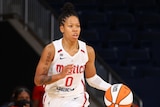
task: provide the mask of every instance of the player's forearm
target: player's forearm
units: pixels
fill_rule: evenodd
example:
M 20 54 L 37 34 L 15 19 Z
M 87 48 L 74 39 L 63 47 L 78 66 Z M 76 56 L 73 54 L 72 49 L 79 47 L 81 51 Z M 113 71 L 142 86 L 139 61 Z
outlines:
M 40 85 L 44 85 L 49 84 L 55 82 L 63 77 L 59 74 L 57 74 L 55 75 L 50 76 L 44 75 L 39 76 L 36 80 L 35 78 L 35 84 L 39 86 Z
M 87 78 L 86 80 L 89 85 L 97 89 L 105 91 L 111 86 L 111 84 L 106 82 L 100 77 L 96 74 L 96 75 L 90 78 Z

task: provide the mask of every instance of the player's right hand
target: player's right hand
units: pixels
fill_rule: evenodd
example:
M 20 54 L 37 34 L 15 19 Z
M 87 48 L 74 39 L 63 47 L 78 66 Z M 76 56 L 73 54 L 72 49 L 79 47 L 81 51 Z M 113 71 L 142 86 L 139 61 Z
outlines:
M 67 75 L 71 74 L 71 73 L 73 69 L 73 64 L 69 64 L 69 65 L 64 66 L 62 70 L 61 75 L 63 78 Z

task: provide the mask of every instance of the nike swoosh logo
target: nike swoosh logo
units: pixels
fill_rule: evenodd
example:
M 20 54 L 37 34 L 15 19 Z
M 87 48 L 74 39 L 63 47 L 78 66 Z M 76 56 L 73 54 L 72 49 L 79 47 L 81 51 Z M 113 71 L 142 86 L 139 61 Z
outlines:
M 72 99 L 75 100 L 79 97 L 75 97 L 75 98 Z
M 64 57 L 60 57 L 60 60 L 65 59 Z

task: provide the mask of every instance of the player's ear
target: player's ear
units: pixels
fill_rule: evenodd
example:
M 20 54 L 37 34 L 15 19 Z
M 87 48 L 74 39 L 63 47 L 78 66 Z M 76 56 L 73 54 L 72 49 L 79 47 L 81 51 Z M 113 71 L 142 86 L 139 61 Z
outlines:
M 64 31 L 64 26 L 62 25 L 61 24 L 60 29 L 60 30 L 63 35 Z

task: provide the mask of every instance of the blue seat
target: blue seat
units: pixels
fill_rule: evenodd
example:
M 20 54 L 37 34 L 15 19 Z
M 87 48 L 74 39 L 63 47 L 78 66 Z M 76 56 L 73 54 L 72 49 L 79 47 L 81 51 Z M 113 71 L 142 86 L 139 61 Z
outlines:
M 119 22 L 115 24 L 115 30 L 120 30 L 125 31 L 130 33 L 132 40 L 135 40 L 135 36 L 134 36 L 138 29 L 138 26 L 136 22 Z
M 98 50 L 97 51 L 100 56 L 105 62 L 111 66 L 115 64 L 115 65 L 118 64 L 117 55 L 116 49 L 112 48 L 102 48 Z
M 160 78 L 158 77 L 142 77 L 144 78 L 139 78 L 135 79 L 131 78 L 126 80 L 126 81 L 128 85 L 133 91 L 137 93 L 142 100 L 143 102 L 143 107 L 158 107 L 159 103 L 159 99 L 156 99 L 160 96 L 160 92 L 157 90 L 160 90 L 160 86 L 156 84 L 158 84 L 160 80 Z M 149 100 L 151 99 L 147 97 L 149 96 L 153 99 L 155 100 Z M 145 93 L 150 92 L 147 94 Z M 148 84 L 149 83 L 151 84 Z
M 145 31 L 140 31 L 135 34 L 136 41 L 139 45 L 140 43 L 140 48 L 150 48 L 148 49 L 152 48 L 152 45 L 154 41 L 160 40 L 160 31 L 156 31 L 144 30 Z
M 158 13 L 143 12 L 139 13 L 136 13 L 135 16 L 136 23 L 137 23 L 139 27 L 140 28 L 138 29 L 145 30 L 149 29 L 149 25 L 155 25 L 160 23 L 160 14 Z M 152 28 L 151 26 L 150 30 Z
M 83 28 L 87 28 L 88 30 L 88 23 L 91 22 L 99 22 L 97 23 L 102 22 L 107 22 L 107 19 L 105 14 L 101 12 L 99 12 L 91 11 L 93 12 L 89 11 L 85 11 L 81 13 L 80 18 L 80 19 L 82 23 L 81 23 L 83 27 Z M 96 26 L 95 24 L 94 26 Z
M 75 5 L 82 6 L 87 6 L 85 5 L 89 6 L 92 5 L 96 5 L 96 2 L 98 1 L 94 0 L 67 0 L 70 1 Z
M 146 77 L 159 77 L 160 75 L 160 67 L 158 66 L 150 65 L 152 66 L 137 66 L 137 72 L 142 72 L 145 78 Z
M 126 3 L 126 0 L 98 0 L 97 3 L 101 5 L 122 5 Z
M 133 14 L 128 12 L 110 12 L 112 13 L 107 13 L 105 14 L 109 17 L 109 21 L 116 22 L 114 23 L 123 22 L 135 22 L 135 18 Z
M 138 48 L 138 49 L 131 48 L 121 49 L 123 48 L 117 50 L 117 57 L 118 55 L 117 60 L 118 60 L 120 65 L 123 66 L 148 66 L 152 65 L 152 63 L 150 51 L 149 49 L 144 49 L 146 48 L 142 49 Z
M 126 0 L 126 2 L 128 5 L 130 9 L 128 10 L 134 13 L 141 12 L 157 12 L 158 10 L 158 5 L 156 4 L 156 0 Z
M 152 22 L 150 23 L 145 23 L 143 24 L 143 28 L 144 30 L 153 31 L 159 31 L 160 29 L 160 22 Z
M 101 11 L 108 12 L 123 12 L 121 11 L 125 12 L 123 11 L 129 11 L 126 9 L 128 9 L 126 4 L 126 0 L 98 0 L 97 3 L 98 6 L 99 4 L 99 9 L 100 7 Z
M 159 48 L 160 44 L 159 40 L 154 40 L 152 44 L 152 49 L 151 47 L 152 51 L 152 56 L 153 64 L 158 67 L 160 66 L 160 49 Z M 160 35 L 159 34 L 159 36 L 160 36 Z
M 96 29 L 100 31 L 101 30 L 109 30 L 110 28 L 109 22 L 104 20 L 97 20 L 95 21 L 88 21 L 87 28 L 90 29 Z
M 150 66 L 152 64 L 151 59 L 151 57 L 150 50 L 146 49 L 129 49 L 126 53 L 126 57 L 127 65 L 130 66 Z
M 91 29 L 87 30 L 82 30 L 80 37 L 82 39 L 88 44 L 94 46 L 92 47 L 97 48 L 101 47 L 100 37 L 98 32 L 94 29 Z
M 102 42 L 102 46 L 104 47 L 113 48 L 127 48 L 131 46 L 132 46 L 131 37 L 129 33 L 125 31 L 121 31 L 115 30 L 114 31 L 108 30 L 109 31 L 105 30 L 107 31 L 100 32 L 100 37 L 102 38 L 100 38 Z
M 133 66 L 121 66 L 117 65 L 112 67 L 115 72 L 119 75 L 120 75 L 121 78 L 126 81 L 126 80 L 131 78 L 134 79 L 142 77 L 143 73 L 142 75 L 142 72 L 135 72 L 136 68 Z
M 134 15 L 128 12 L 114 12 L 110 13 L 106 13 L 106 15 L 108 18 L 110 23 L 111 29 L 115 29 L 117 25 L 117 24 L 122 23 L 135 23 L 135 19 Z
M 96 0 L 68 0 L 71 1 L 76 7 L 77 10 L 79 10 L 77 11 L 81 13 L 85 11 L 91 12 L 92 11 L 96 11 L 94 12 L 98 11 L 97 5 L 96 4 Z
M 138 12 L 140 13 L 136 13 L 135 16 L 136 21 L 139 23 L 141 22 L 142 23 L 147 23 L 148 22 L 149 23 L 160 22 L 160 18 L 159 20 L 160 16 L 160 14 L 158 12 L 154 13 L 148 12 Z
M 137 37 L 137 39 L 142 40 L 160 40 L 160 31 L 151 31 L 145 30 L 147 31 L 142 31 L 138 32 Z

